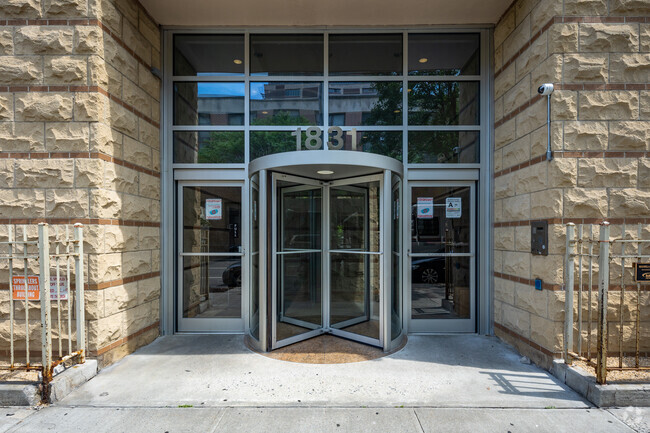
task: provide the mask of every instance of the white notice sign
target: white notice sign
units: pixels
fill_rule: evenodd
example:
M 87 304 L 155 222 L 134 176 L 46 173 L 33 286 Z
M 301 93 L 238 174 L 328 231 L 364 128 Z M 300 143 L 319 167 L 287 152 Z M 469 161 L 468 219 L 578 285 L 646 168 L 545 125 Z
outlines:
M 417 197 L 417 219 L 433 219 L 433 197 Z
M 462 212 L 461 205 L 462 201 L 460 197 L 450 197 L 446 199 L 446 218 L 461 218 Z
M 222 199 L 206 199 L 205 205 L 206 219 L 209 220 L 222 220 Z

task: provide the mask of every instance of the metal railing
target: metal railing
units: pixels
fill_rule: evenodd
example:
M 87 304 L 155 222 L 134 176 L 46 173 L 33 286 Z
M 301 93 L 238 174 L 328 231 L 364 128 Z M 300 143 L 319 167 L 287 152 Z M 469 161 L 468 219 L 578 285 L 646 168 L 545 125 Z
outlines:
M 0 368 L 12 370 L 32 370 L 41 372 L 43 400 L 47 401 L 49 397 L 49 386 L 56 366 L 68 361 L 85 362 L 85 327 L 83 229 L 82 224 L 75 224 L 72 229 L 68 226 L 55 226 L 52 234 L 49 224 L 39 223 L 37 238 L 33 234 L 34 226 L 6 224 L 6 237 L 0 238 L 0 245 L 5 246 L 4 251 L 0 251 L 0 263 L 8 280 L 9 308 L 9 364 Z M 30 309 L 40 310 L 40 364 L 32 358 L 32 342 L 30 338 Z M 18 322 L 16 309 L 22 306 L 24 316 L 24 358 L 17 355 L 16 344 L 22 342 L 17 332 Z M 53 356 L 53 331 L 57 344 L 57 357 Z M 52 303 L 57 313 L 53 319 Z M 74 293 L 70 288 L 74 276 Z M 73 310 L 75 323 L 73 328 Z M 34 274 L 38 268 L 38 276 Z
M 606 384 L 608 370 L 650 370 L 650 366 L 640 364 L 641 345 L 642 308 L 650 307 L 641 303 L 641 296 L 648 288 L 635 274 L 637 264 L 650 260 L 650 239 L 642 239 L 642 225 L 638 224 L 629 233 L 625 224 L 621 224 L 621 237 L 611 239 L 610 234 L 610 223 L 604 222 L 599 225 L 599 236 L 595 236 L 594 225 L 576 225 L 572 223 L 566 224 L 565 281 L 565 318 L 563 356 L 568 365 L 574 360 L 581 360 L 595 369 L 597 383 Z M 610 336 L 615 337 L 618 343 L 613 348 L 608 345 Z M 618 292 L 618 302 L 612 302 L 609 292 Z M 608 364 L 608 357 L 611 353 L 617 358 Z M 625 329 L 633 328 L 626 341 Z M 598 297 L 595 306 L 593 300 L 594 293 Z M 573 312 L 577 306 L 577 321 Z M 573 297 L 577 292 L 577 302 Z M 595 351 L 593 337 L 596 338 Z M 613 316 L 608 322 L 608 315 Z M 578 274 L 576 284 L 576 269 Z

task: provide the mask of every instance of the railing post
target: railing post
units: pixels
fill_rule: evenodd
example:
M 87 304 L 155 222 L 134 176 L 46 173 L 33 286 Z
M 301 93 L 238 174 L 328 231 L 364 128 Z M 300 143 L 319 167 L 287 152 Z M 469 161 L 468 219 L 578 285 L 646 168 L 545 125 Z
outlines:
M 14 310 L 13 293 L 14 289 L 13 284 L 13 269 L 14 247 L 14 224 L 8 224 L 8 244 L 9 259 L 8 263 L 9 269 L 9 291 L 10 313 L 10 363 L 11 368 L 13 368 L 15 363 L 14 346 Z M 27 296 L 27 286 L 25 286 L 25 293 Z
M 569 352 L 573 350 L 573 305 L 574 281 L 575 259 L 575 223 L 568 223 L 566 227 L 565 269 L 565 316 L 564 331 L 563 352 L 565 363 L 570 364 L 572 363 Z
M 599 278 L 598 301 L 598 330 L 597 353 L 596 376 L 598 384 L 605 384 L 607 373 L 607 354 L 608 350 L 607 345 L 608 334 L 607 329 L 607 313 L 609 278 L 610 227 L 608 222 L 601 223 L 599 245 Z
M 79 356 L 79 363 L 85 362 L 86 349 L 85 326 L 84 280 L 85 282 L 84 271 L 83 234 L 83 225 L 77 222 L 74 226 L 75 254 L 76 310 L 77 345 L 77 350 L 81 352 Z
M 51 316 L 50 305 L 50 284 L 49 239 L 49 226 L 45 223 L 39 223 L 38 228 L 38 237 L 39 259 L 40 299 L 42 338 L 42 356 L 43 378 L 44 383 L 49 382 L 51 378 L 52 354 Z

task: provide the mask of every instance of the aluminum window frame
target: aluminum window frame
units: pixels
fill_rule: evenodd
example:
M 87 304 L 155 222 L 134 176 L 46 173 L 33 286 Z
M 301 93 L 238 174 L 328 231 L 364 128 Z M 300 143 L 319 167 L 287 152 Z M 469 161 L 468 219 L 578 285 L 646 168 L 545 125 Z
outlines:
M 370 28 L 316 26 L 300 28 L 284 27 L 280 28 L 204 27 L 191 28 L 176 26 L 163 26 L 161 55 L 163 74 L 160 106 L 161 110 L 161 280 L 163 291 L 161 298 L 161 334 L 177 333 L 175 259 L 177 248 L 175 237 L 176 205 L 176 182 L 181 179 L 204 180 L 238 180 L 242 182 L 242 200 L 249 199 L 250 130 L 270 131 L 275 129 L 250 125 L 250 83 L 263 81 L 317 81 L 323 83 L 323 125 L 319 125 L 325 133 L 329 127 L 329 81 L 402 81 L 405 90 L 409 81 L 479 81 L 479 125 L 427 126 L 408 126 L 408 92 L 402 91 L 402 126 L 374 126 L 340 127 L 345 131 L 402 131 L 402 155 L 404 170 L 402 181 L 402 194 L 410 190 L 410 182 L 421 180 L 478 180 L 475 191 L 478 198 L 476 209 L 477 239 L 476 275 L 477 279 L 476 297 L 477 333 L 492 334 L 492 241 L 493 189 L 491 144 L 494 140 L 493 89 L 494 81 L 491 54 L 493 50 L 493 27 L 486 25 L 448 25 L 444 26 L 418 26 Z M 173 85 L 174 81 L 195 81 L 244 82 L 244 126 L 173 126 Z M 324 76 L 285 76 L 263 77 L 250 75 L 250 34 L 324 33 Z M 329 34 L 361 34 L 402 33 L 403 63 L 402 76 L 334 76 L 330 78 L 328 70 Z M 408 35 L 412 33 L 480 33 L 480 75 L 408 76 Z M 244 34 L 244 75 L 194 76 L 173 76 L 173 38 L 174 34 Z M 408 163 L 408 130 L 415 131 L 475 130 L 480 132 L 479 163 L 457 164 Z M 173 163 L 173 131 L 188 131 L 235 130 L 244 132 L 245 163 L 216 164 Z M 406 244 L 408 224 L 402 225 L 402 254 L 403 262 L 407 259 Z M 402 305 L 410 304 L 409 288 L 404 286 Z M 407 310 L 402 315 L 404 333 L 408 333 Z M 243 290 L 244 304 L 248 304 L 248 285 Z M 244 319 L 248 328 L 248 305 L 244 305 Z M 402 215 L 406 215 L 406 199 L 402 197 Z M 246 246 L 250 243 L 248 225 L 245 232 Z M 288 126 L 276 130 L 294 131 L 295 127 Z M 260 326 L 260 338 L 265 327 Z

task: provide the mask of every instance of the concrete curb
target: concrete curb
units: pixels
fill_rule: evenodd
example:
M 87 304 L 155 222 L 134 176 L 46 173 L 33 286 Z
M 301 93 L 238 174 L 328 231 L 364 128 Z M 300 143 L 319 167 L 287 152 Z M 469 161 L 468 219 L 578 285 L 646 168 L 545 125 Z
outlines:
M 62 399 L 75 389 L 89 380 L 97 374 L 97 360 L 86 360 L 84 364 L 79 364 L 65 368 L 61 366 L 55 369 L 55 375 L 50 387 L 50 404 Z M 40 390 L 41 384 L 38 382 L 15 382 L 13 383 L 0 383 L 0 406 L 37 406 L 41 401 L 41 394 Z
M 63 371 L 55 376 L 51 384 L 50 393 L 50 403 L 53 403 L 62 399 L 75 389 L 91 379 L 97 374 L 97 360 L 92 359 L 88 359 L 82 364 L 77 364 L 67 368 Z
M 646 384 L 611 384 L 603 385 L 597 384 L 595 378 L 582 369 L 566 365 L 563 360 L 554 360 L 550 371 L 554 376 L 595 405 L 599 407 L 623 407 L 627 406 L 646 407 L 650 407 L 650 385 Z
M 15 383 L 4 383 L 0 384 L 0 406 L 34 406 L 40 403 L 41 398 L 40 389 L 40 384 L 37 382 L 19 382 Z

